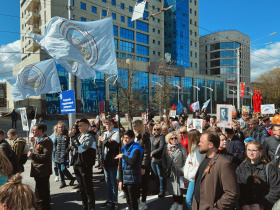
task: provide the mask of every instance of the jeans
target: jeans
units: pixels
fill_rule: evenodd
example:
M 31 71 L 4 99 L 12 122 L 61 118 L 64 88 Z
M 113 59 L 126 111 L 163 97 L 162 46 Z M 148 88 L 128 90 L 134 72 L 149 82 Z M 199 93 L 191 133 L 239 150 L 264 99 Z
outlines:
M 136 184 L 124 184 L 123 190 L 125 194 L 127 202 L 129 206 L 129 210 L 138 210 L 138 203 L 137 199 L 138 195 L 137 197 L 138 192 L 139 188 L 138 190 L 138 185 Z
M 17 120 L 12 120 L 12 129 L 15 125 L 15 128 L 17 128 Z
M 158 164 L 152 162 L 151 165 L 153 171 L 156 177 L 157 182 L 159 179 L 160 191 L 164 191 L 164 185 L 163 170 L 162 165 Z
M 186 203 L 188 207 L 189 210 L 192 210 L 192 202 L 193 198 L 194 190 L 195 183 L 191 181 L 190 180 L 188 187 L 186 195 Z
M 53 151 L 52 154 L 52 159 L 54 167 L 55 176 L 59 176 L 58 170 L 57 166 L 55 162 L 55 151 Z
M 84 208 L 84 209 L 89 210 L 95 209 L 95 197 L 92 179 L 93 179 L 92 172 L 92 166 L 88 166 L 86 167 L 81 167 L 75 168 L 75 172 L 77 180 L 79 184 L 82 200 L 82 201 Z
M 147 193 L 148 189 L 149 177 L 149 172 L 150 170 L 148 166 L 146 169 L 145 167 L 145 174 L 140 177 L 142 177 L 141 182 L 140 186 L 139 184 L 138 194 L 137 198 L 140 200 L 140 189 L 142 189 L 142 200 L 141 200 L 142 202 L 146 202 Z
M 35 181 L 35 193 L 38 199 L 38 207 L 43 210 L 49 210 L 51 209 L 50 202 L 50 189 L 49 180 L 49 176 L 45 177 L 34 177 Z
M 67 166 L 63 163 L 56 163 L 60 176 L 60 180 L 62 184 L 63 183 L 65 182 L 64 174 L 68 179 L 72 180 L 76 180 L 75 179 L 71 174 L 66 167 Z
M 104 170 L 105 180 L 107 185 L 108 199 L 106 199 L 110 202 L 117 203 L 118 201 L 118 192 L 117 175 L 117 166 L 107 166 L 103 168 Z

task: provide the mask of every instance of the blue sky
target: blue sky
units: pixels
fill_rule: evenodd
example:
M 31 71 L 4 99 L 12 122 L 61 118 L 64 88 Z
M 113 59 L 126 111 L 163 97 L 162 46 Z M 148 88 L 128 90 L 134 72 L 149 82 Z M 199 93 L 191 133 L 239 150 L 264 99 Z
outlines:
M 209 33 L 221 30 L 230 30 L 234 29 L 242 32 L 251 37 L 251 41 L 261 38 L 273 32 L 278 32 L 278 34 L 261 40 L 254 44 L 263 44 L 269 42 L 275 43 L 274 45 L 268 46 L 262 45 L 252 48 L 259 51 L 252 52 L 252 57 L 255 57 L 252 61 L 252 77 L 255 77 L 264 72 L 271 69 L 276 66 L 280 66 L 280 27 L 279 16 L 280 0 L 268 0 L 266 1 L 260 0 L 199 0 L 199 25 L 209 31 L 204 30 L 200 27 L 199 31 L 200 35 L 204 35 Z M 0 52 L 17 51 L 21 48 L 16 46 L 20 43 L 18 42 L 14 42 L 20 39 L 19 6 L 19 0 L 10 0 L 3 4 L 0 8 Z M 0 63 L 2 62 L 10 56 L 9 54 L 0 54 Z M 12 67 L 15 63 L 9 63 L 9 65 L 5 66 L 5 70 Z M 21 57 L 17 54 L 11 62 L 14 62 Z M 3 70 L 0 64 L 0 74 Z M 16 32 L 14 33 L 8 33 L 3 31 Z M 151 2 L 156 0 L 147 0 Z

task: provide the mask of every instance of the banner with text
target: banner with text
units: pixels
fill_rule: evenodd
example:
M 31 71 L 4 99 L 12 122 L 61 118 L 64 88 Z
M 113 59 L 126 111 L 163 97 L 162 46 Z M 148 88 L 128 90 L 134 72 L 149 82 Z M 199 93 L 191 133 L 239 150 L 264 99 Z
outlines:
M 63 114 L 72 113 L 76 113 L 75 104 L 75 97 L 74 90 L 68 90 L 70 91 L 61 92 L 60 95 L 60 103 L 61 113 Z
M 245 91 L 245 83 L 240 83 L 241 95 L 241 97 L 244 97 Z

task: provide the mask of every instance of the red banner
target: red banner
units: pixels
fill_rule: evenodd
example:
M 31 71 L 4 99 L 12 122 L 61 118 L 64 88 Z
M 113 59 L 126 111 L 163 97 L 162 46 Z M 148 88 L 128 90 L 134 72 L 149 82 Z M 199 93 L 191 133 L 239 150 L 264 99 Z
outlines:
M 244 97 L 245 91 L 245 83 L 240 83 L 241 95 L 241 97 Z

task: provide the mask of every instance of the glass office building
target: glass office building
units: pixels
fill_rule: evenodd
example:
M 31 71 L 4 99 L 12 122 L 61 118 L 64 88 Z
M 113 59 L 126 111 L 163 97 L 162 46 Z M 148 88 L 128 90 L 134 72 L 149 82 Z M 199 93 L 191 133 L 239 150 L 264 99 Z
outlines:
M 165 37 L 164 35 L 165 43 L 165 53 L 170 53 L 172 57 L 172 60 L 176 61 L 176 65 L 185 68 L 189 69 L 189 11 L 189 0 L 165 0 L 165 7 L 170 7 L 168 6 L 174 5 L 175 6 L 164 13 L 164 17 L 165 21 L 164 25 Z

